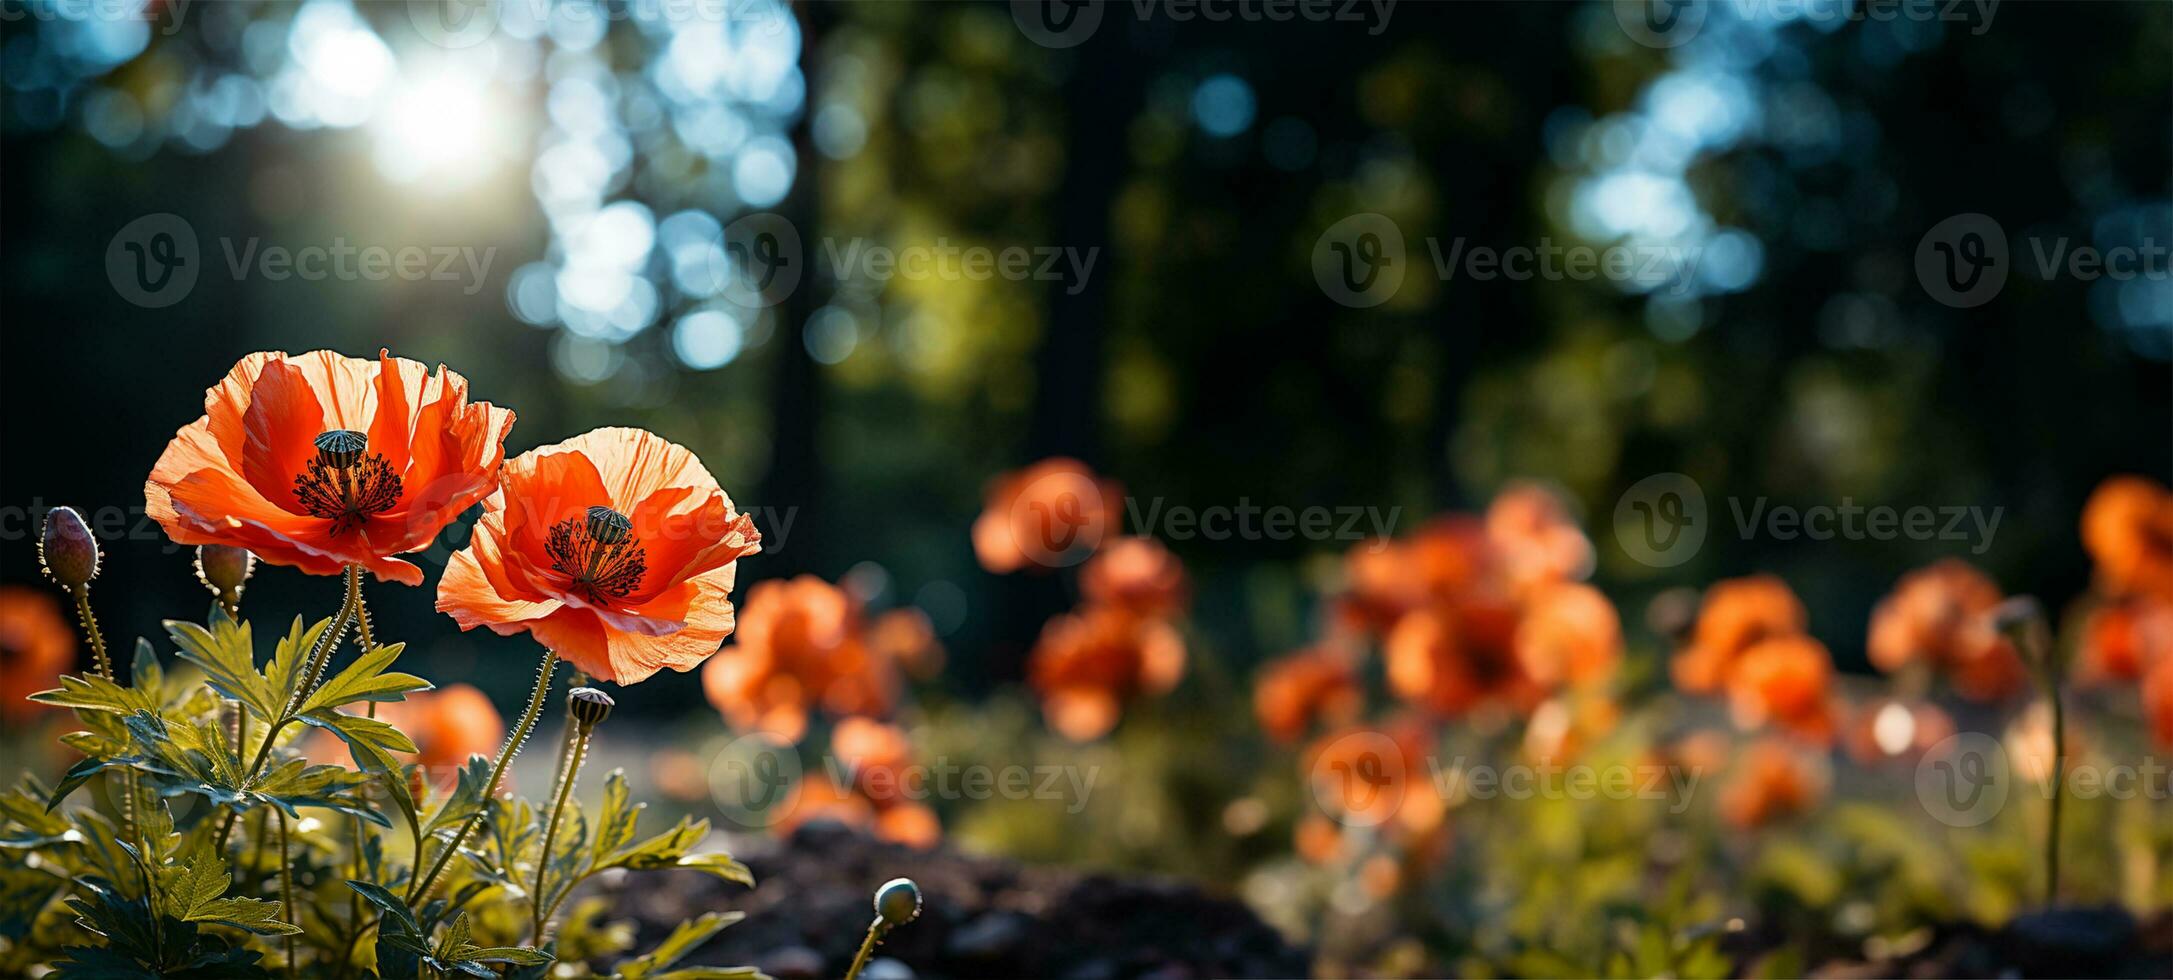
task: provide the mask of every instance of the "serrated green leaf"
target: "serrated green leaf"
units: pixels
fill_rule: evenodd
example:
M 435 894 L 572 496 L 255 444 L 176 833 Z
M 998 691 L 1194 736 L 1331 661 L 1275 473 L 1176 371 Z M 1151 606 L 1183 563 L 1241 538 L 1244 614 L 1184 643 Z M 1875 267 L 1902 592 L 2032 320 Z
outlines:
M 403 700 L 405 693 L 432 689 L 430 683 L 409 673 L 384 673 L 404 648 L 404 644 L 394 643 L 364 653 L 338 674 L 318 686 L 301 707 L 304 714 L 359 701 L 385 702 Z
M 202 905 L 185 916 L 186 921 L 211 922 L 238 928 L 258 935 L 273 936 L 296 934 L 302 932 L 301 928 L 280 919 L 281 907 L 279 903 L 265 900 L 233 897 L 213 900 Z
M 180 621 L 166 621 L 164 625 L 181 658 L 204 671 L 207 685 L 224 696 L 240 703 L 259 720 L 269 724 L 284 706 L 284 698 L 256 667 L 252 635 L 248 624 L 236 624 L 222 615 L 215 618 L 210 628 Z
M 553 961 L 553 957 L 539 950 L 527 947 L 480 947 L 470 944 L 455 952 L 458 958 L 465 961 L 484 963 L 504 963 L 522 966 L 534 966 L 547 964 Z
M 96 676 L 86 677 L 67 675 L 61 677 L 62 688 L 30 694 L 29 700 L 51 705 L 122 714 L 152 710 L 156 707 L 144 693 L 120 686 L 112 681 Z
M 710 912 L 680 925 L 654 948 L 647 953 L 620 963 L 616 968 L 617 975 L 625 980 L 649 980 L 667 969 L 728 926 L 744 918 L 744 912 Z
M 724 852 L 687 855 L 677 860 L 672 867 L 700 871 L 722 879 L 752 887 L 755 883 L 751 870 Z
M 418 750 L 410 738 L 388 723 L 370 717 L 346 714 L 330 709 L 322 709 L 304 713 L 299 718 L 303 723 L 329 731 L 347 744 L 357 767 L 366 772 L 377 773 L 396 771 L 401 765 L 392 753 L 413 753 Z
M 638 816 L 642 806 L 632 803 L 627 781 L 623 769 L 615 768 L 606 776 L 606 790 L 595 833 L 594 860 L 600 862 L 605 856 L 618 850 L 633 840 Z

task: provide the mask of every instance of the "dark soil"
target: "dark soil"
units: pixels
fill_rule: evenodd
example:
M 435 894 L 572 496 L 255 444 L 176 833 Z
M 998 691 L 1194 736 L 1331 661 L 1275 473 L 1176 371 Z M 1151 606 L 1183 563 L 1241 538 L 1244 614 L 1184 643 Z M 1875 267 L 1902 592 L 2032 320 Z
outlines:
M 2093 977 L 2156 978 L 2173 977 L 2173 911 L 2161 912 L 2140 923 L 2120 909 L 2065 907 L 2021 916 L 1996 931 L 1969 925 L 1943 927 L 1923 948 L 1908 955 L 1876 960 L 1836 960 L 1811 971 L 1811 976 L 1836 978 L 2027 977 Z
M 1310 959 L 1236 900 L 1208 895 L 1196 885 L 1156 877 L 1103 875 L 887 845 L 829 824 L 811 824 L 788 839 L 738 856 L 752 868 L 760 885 L 752 890 L 695 875 L 625 878 L 615 896 L 620 912 L 640 922 L 640 950 L 659 940 L 676 924 L 711 910 L 744 910 L 748 915 L 688 958 L 681 965 L 755 965 L 778 979 L 842 976 L 871 921 L 873 890 L 889 878 L 904 876 L 916 880 L 925 896 L 919 919 L 892 931 L 864 978 L 1010 977 L 1077 978 L 1302 977 Z

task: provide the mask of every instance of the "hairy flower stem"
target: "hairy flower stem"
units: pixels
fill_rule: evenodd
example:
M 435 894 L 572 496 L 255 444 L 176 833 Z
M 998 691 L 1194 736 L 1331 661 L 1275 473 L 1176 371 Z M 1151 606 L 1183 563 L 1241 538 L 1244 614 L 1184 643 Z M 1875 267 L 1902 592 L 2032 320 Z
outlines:
M 859 948 L 845 975 L 845 980 L 855 980 L 870 958 L 874 949 L 888 931 L 889 925 L 881 916 L 877 916 L 871 923 Z
M 73 599 L 80 628 L 94 654 L 94 662 L 97 673 L 107 681 L 119 683 L 100 628 L 90 602 L 88 582 L 67 587 Z M 127 769 L 120 774 L 120 791 L 118 805 L 121 828 L 124 836 L 140 846 L 143 842 L 137 837 L 135 812 L 140 791 L 138 778 L 135 770 Z
M 429 896 L 430 890 L 450 860 L 487 813 L 489 802 L 495 797 L 505 772 L 513 757 L 532 731 L 550 687 L 557 660 L 556 653 L 546 648 L 538 668 L 536 685 L 516 726 L 509 736 L 495 762 L 483 791 L 478 810 L 466 820 L 453 838 L 444 846 L 427 874 L 416 880 L 406 896 L 407 904 L 414 909 Z
M 284 812 L 276 813 L 279 839 L 283 912 L 283 919 L 291 925 L 297 925 L 292 872 L 291 840 L 289 822 Z M 288 975 L 292 977 L 298 976 L 293 933 L 284 937 L 285 964 Z
M 546 906 L 544 890 L 556 836 L 564 810 L 573 790 L 585 758 L 593 730 L 590 726 L 577 724 L 570 713 L 566 725 L 570 741 L 565 752 L 538 862 L 535 885 L 532 892 L 533 939 L 531 945 L 539 947 L 546 941 L 549 914 L 555 906 Z
M 361 567 L 349 565 L 344 572 L 345 592 L 342 603 L 332 620 L 316 640 L 305 662 L 302 676 L 304 680 L 291 695 L 281 714 L 268 728 L 259 748 L 244 774 L 243 785 L 252 783 L 265 765 L 281 731 L 295 719 L 299 710 L 321 681 L 332 654 L 352 622 L 361 603 Z M 237 812 L 229 808 L 220 829 L 216 843 L 217 849 L 223 852 L 230 838 Z

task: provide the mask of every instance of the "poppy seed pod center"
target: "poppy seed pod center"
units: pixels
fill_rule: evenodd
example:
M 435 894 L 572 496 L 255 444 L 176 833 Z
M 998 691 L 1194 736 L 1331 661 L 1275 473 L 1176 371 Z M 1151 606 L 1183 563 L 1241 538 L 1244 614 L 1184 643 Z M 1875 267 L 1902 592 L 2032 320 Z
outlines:
M 553 525 L 544 546 L 555 570 L 570 577 L 576 589 L 598 604 L 627 598 L 639 587 L 646 570 L 646 553 L 632 533 L 631 519 L 607 506 L 590 506 L 582 518 L 568 518 Z
M 295 496 L 309 515 L 333 521 L 332 533 L 336 535 L 361 526 L 371 517 L 391 510 L 398 503 L 403 490 L 401 477 L 393 471 L 382 454 L 369 452 L 366 434 L 352 430 L 327 430 L 313 439 L 318 454 L 307 464 L 306 472 L 295 475 Z
M 568 712 L 583 730 L 591 729 L 605 720 L 615 705 L 614 699 L 606 693 L 593 687 L 575 687 L 568 694 Z

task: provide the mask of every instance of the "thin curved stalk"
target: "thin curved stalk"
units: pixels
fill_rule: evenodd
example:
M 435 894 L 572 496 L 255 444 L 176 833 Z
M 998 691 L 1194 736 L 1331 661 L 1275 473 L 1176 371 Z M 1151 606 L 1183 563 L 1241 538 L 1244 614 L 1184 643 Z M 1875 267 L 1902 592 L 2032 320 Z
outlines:
M 535 688 L 515 728 L 510 734 L 495 762 L 482 793 L 481 805 L 440 852 L 427 874 L 416 880 L 405 897 L 411 908 L 427 898 L 437 879 L 453 856 L 483 818 L 513 757 L 532 731 L 551 683 L 557 659 L 554 652 L 546 648 L 538 668 Z
M 561 771 L 538 862 L 535 885 L 531 893 L 533 939 L 531 944 L 539 947 L 545 942 L 550 908 L 546 908 L 544 888 L 555 840 L 565 807 L 571 795 L 586 754 L 592 731 L 585 726 L 579 726 L 570 716 L 567 723 L 571 742 Z

